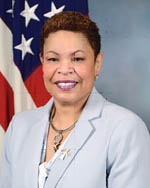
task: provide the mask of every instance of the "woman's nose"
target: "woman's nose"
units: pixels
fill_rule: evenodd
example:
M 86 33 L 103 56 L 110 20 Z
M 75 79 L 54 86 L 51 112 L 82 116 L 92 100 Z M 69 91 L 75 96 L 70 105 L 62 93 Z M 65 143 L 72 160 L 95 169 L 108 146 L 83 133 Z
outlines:
M 65 62 L 61 62 L 60 67 L 58 67 L 57 73 L 60 74 L 66 75 L 74 73 L 74 69 L 71 62 L 63 61 Z

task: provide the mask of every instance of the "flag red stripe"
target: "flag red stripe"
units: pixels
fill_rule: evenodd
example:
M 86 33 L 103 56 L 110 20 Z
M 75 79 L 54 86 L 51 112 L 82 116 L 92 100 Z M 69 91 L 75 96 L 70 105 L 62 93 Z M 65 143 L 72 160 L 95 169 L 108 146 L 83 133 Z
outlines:
M 12 89 L 8 82 L 2 74 L 0 71 L 0 96 L 1 100 L 0 109 L 0 123 L 5 131 L 6 131 L 7 128 L 10 121 L 11 121 L 12 117 L 14 114 L 14 94 Z
M 38 107 L 46 104 L 51 97 L 49 93 L 46 91 L 43 80 L 42 66 L 39 66 L 25 82 L 25 84 L 35 103 Z

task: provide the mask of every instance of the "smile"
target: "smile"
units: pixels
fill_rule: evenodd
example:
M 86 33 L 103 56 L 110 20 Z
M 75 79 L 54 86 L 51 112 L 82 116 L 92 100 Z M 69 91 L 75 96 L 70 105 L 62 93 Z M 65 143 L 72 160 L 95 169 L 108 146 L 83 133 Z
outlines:
M 64 91 L 70 90 L 74 88 L 77 84 L 79 82 L 73 81 L 58 81 L 54 83 L 59 87 L 57 88 L 59 88 Z

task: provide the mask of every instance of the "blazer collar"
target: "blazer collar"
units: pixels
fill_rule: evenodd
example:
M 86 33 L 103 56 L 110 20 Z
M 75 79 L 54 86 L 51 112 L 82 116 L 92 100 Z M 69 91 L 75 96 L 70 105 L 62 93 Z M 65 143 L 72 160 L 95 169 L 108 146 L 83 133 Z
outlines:
M 100 118 L 102 113 L 104 102 L 105 104 L 105 100 L 102 95 L 100 95 L 96 89 L 94 88 L 96 87 L 94 87 L 90 95 L 86 105 L 85 106 L 81 115 L 81 118 L 79 119 L 84 119 L 84 120 L 86 119 L 91 120 L 96 118 Z
M 90 95 L 81 115 L 79 120 L 88 120 L 86 119 L 90 120 L 101 117 L 102 109 L 103 111 L 103 106 L 106 100 L 95 88 L 96 87 L 94 87 Z M 43 108 L 42 106 L 43 111 L 42 109 L 44 117 L 49 118 L 49 112 L 51 108 L 54 101 L 53 97 Z
M 60 156 L 64 154 L 63 153 L 59 156 L 57 158 L 52 165 L 51 168 L 48 178 L 45 185 L 45 188 L 49 188 L 49 187 L 53 188 L 56 187 L 62 177 L 67 169 L 71 164 L 75 157 L 82 148 L 86 143 L 89 138 L 91 137 L 95 130 L 91 122 L 93 120 L 101 117 L 101 115 L 103 107 L 105 100 L 96 90 L 95 88 L 94 88 L 86 104 L 73 132 L 67 141 L 65 145 L 64 150 L 69 152 L 63 161 Z

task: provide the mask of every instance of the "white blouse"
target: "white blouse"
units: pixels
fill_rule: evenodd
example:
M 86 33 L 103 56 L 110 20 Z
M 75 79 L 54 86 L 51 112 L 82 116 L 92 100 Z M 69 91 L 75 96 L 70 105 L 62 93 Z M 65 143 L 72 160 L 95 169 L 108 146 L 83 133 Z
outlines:
M 65 145 L 66 141 L 67 141 L 71 134 L 72 133 L 70 133 L 63 143 L 54 155 L 51 160 L 50 160 L 46 163 L 47 162 L 42 162 L 39 166 L 39 188 L 44 188 L 45 183 L 50 172 L 50 169 L 53 163 L 56 159 L 57 158 L 59 157 L 60 159 L 64 160 L 68 152 L 67 150 L 63 149 Z

